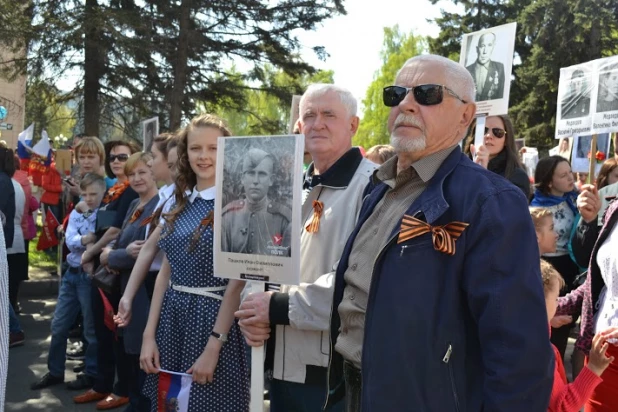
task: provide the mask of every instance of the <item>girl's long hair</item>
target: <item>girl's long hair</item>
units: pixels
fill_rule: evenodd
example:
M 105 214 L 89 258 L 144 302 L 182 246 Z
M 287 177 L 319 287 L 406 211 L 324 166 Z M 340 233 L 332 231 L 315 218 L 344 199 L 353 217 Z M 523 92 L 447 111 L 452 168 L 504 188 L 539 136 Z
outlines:
M 173 230 L 173 226 L 175 221 L 188 202 L 188 198 L 185 193 L 193 189 L 197 182 L 197 178 L 195 173 L 191 168 L 188 157 L 188 137 L 189 133 L 199 128 L 214 128 L 219 130 L 224 137 L 232 136 L 232 133 L 224 121 L 216 115 L 210 114 L 202 114 L 192 119 L 190 123 L 181 131 L 178 134 L 176 138 L 178 142 L 177 151 L 178 157 L 176 183 L 174 195 L 175 197 L 175 206 L 171 212 L 163 215 L 169 227 L 168 234 Z
M 500 115 L 498 116 L 503 121 L 506 133 L 505 140 L 506 138 L 505 144 L 503 149 L 506 153 L 506 157 L 505 178 L 509 179 L 516 168 L 524 169 L 521 161 L 520 161 L 515 142 L 515 133 L 513 124 L 508 115 Z M 476 130 L 476 120 L 474 120 L 469 129 L 469 133 L 464 142 L 464 153 L 470 155 L 470 145 L 474 143 Z

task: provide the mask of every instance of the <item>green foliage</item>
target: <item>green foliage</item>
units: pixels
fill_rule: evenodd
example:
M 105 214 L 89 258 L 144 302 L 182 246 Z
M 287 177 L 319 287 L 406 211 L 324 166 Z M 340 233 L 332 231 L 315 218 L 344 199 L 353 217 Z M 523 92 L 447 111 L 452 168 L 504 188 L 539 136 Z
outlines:
M 201 103 L 197 108 L 204 112 L 213 112 L 225 119 L 235 135 L 242 136 L 287 134 L 292 99 L 292 95 L 301 95 L 308 86 L 313 83 L 333 83 L 334 71 L 318 71 L 311 75 L 307 74 L 300 76 L 292 76 L 269 65 L 264 65 L 264 81 L 260 84 L 251 87 L 238 76 L 232 78 L 238 89 L 244 91 L 243 99 L 239 101 L 227 99 L 217 104 Z
M 56 269 L 57 265 L 55 258 L 51 254 L 44 250 L 40 251 L 37 250 L 36 247 L 38 241 L 38 237 L 29 242 L 28 253 L 28 259 L 29 267 L 38 269 L 46 271 L 51 271 Z M 40 235 L 40 230 L 38 232 Z
M 323 21 L 334 15 L 345 13 L 341 0 L 290 1 L 286 0 L 239 0 L 232 2 L 220 0 L 63 0 L 0 0 L 0 46 L 10 52 L 0 57 L 0 75 L 9 79 L 27 72 L 29 77 L 42 80 L 52 84 L 67 73 L 79 73 L 78 78 L 69 94 L 78 102 L 78 127 L 90 134 L 96 134 L 104 138 L 120 135 L 136 138 L 139 131 L 139 120 L 158 115 L 163 130 L 176 128 L 196 114 L 196 102 L 206 102 L 210 105 L 238 108 L 254 104 L 245 102 L 247 88 L 254 85 L 281 100 L 290 91 L 277 86 L 260 88 L 270 80 L 264 68 L 266 64 L 294 78 L 310 75 L 316 71 L 300 57 L 301 45 L 296 34 L 298 30 L 313 30 Z M 235 59 L 242 59 L 249 67 L 239 76 L 242 87 L 228 70 Z M 322 47 L 314 47 L 316 54 L 323 59 L 325 52 Z M 31 117 L 43 117 L 40 110 Z M 269 123 L 271 129 L 278 126 Z
M 34 79 L 27 82 L 26 95 L 26 118 L 25 122 L 26 126 L 35 123 L 35 129 L 34 134 L 36 141 L 40 135 L 42 130 L 45 129 L 51 139 L 61 134 L 71 137 L 76 121 L 76 112 L 67 106 L 71 96 L 62 94 L 56 87 L 44 81 L 38 79 Z
M 468 33 L 516 21 L 518 25 L 515 46 L 515 64 L 511 86 L 509 113 L 514 120 L 518 138 L 525 138 L 526 145 L 537 147 L 543 152 L 556 145 L 554 137 L 557 94 L 560 68 L 607 56 L 618 54 L 618 3 L 610 0 L 453 0 L 454 4 L 464 5 L 464 14 L 444 13 L 435 21 L 442 30 L 437 38 L 429 40 L 431 53 L 443 55 L 458 61 L 462 35 Z M 430 0 L 434 5 L 439 0 Z
M 425 40 L 411 33 L 407 34 L 401 32 L 398 26 L 384 28 L 384 36 L 383 47 L 381 52 L 382 66 L 374 75 L 374 79 L 367 90 L 363 103 L 364 109 L 359 128 L 353 142 L 367 149 L 378 144 L 389 144 L 389 134 L 387 128 L 387 123 L 389 108 L 383 105 L 382 89 L 388 85 L 392 85 L 397 72 L 408 59 L 422 53 L 425 49 Z
M 548 0 L 539 0 L 529 4 L 518 16 L 520 36 L 527 39 L 531 47 L 529 56 L 515 71 L 519 87 L 522 91 L 521 95 L 511 101 L 511 113 L 515 120 L 520 137 L 526 137 L 526 145 L 539 147 L 542 151 L 554 146 L 555 120 L 557 105 L 557 96 L 560 68 L 607 56 L 618 54 L 618 5 L 615 1 L 599 0 L 564 0 L 560 1 Z

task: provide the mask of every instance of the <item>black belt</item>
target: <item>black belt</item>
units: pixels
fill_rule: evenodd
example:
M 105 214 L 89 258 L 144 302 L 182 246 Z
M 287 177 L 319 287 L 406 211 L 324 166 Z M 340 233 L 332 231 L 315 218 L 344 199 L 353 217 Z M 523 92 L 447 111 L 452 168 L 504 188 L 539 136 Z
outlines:
M 361 370 L 357 368 L 351 363 L 347 361 L 344 361 L 344 377 L 347 384 L 356 389 L 360 390 L 362 383 L 362 377 Z
M 68 268 L 68 272 L 75 274 L 79 274 L 81 272 L 81 268 L 79 267 L 73 267 L 69 266 Z

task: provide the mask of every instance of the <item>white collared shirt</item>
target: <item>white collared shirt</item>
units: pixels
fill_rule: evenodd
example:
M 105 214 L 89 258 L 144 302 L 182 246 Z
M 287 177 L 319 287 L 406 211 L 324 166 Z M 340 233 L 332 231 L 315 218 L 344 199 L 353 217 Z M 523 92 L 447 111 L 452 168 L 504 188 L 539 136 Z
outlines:
M 175 184 L 173 183 L 171 184 L 162 186 L 159 190 L 159 201 L 155 208 L 155 210 L 157 210 L 163 205 L 171 198 L 173 197 L 174 192 L 175 188 Z
M 193 203 L 193 202 L 198 196 L 206 200 L 215 200 L 216 190 L 215 186 L 205 189 L 201 191 L 198 191 L 196 186 L 191 193 L 189 198 L 189 202 Z

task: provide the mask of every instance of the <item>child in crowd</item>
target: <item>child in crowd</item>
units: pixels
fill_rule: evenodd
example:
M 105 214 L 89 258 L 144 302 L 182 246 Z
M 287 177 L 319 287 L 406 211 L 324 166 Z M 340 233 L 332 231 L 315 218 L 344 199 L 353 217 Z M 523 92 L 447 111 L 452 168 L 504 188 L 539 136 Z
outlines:
M 605 340 L 612 338 L 615 333 L 609 334 L 601 332 L 594 337 L 588 363 L 573 383 L 568 384 L 565 371 L 559 351 L 553 344 L 552 346 L 555 356 L 555 362 L 554 381 L 548 410 L 552 412 L 577 412 L 583 407 L 595 388 L 602 380 L 600 376 L 613 360 L 613 357 L 607 358 L 606 353 L 609 344 Z M 545 208 L 531 207 L 530 212 L 536 231 L 540 254 L 555 252 L 557 235 L 553 230 L 553 217 L 551 212 Z M 541 271 L 547 310 L 548 321 L 553 322 L 560 290 L 564 287 L 564 280 L 561 276 L 548 262 L 541 260 Z M 570 317 L 566 317 L 565 322 L 571 323 Z
M 88 208 L 88 212 L 81 214 L 75 210 L 70 213 L 65 240 L 70 252 L 66 259 L 68 264 L 68 269 L 62 277 L 57 302 L 51 327 L 52 337 L 48 357 L 48 372 L 38 381 L 31 385 L 33 390 L 41 389 L 64 382 L 67 340 L 70 330 L 80 311 L 83 315 L 84 336 L 88 346 L 85 355 L 85 373 L 78 375 L 76 380 L 68 383 L 67 388 L 75 390 L 79 390 L 92 387 L 94 379 L 97 374 L 97 346 L 91 302 L 91 283 L 90 278 L 83 270 L 81 264 L 81 257 L 87 245 L 97 240 L 94 234 L 97 211 L 106 189 L 106 185 L 103 177 L 96 173 L 88 173 L 80 181 L 81 196 Z
M 549 407 L 550 412 L 579 412 L 595 389 L 602 381 L 601 376 L 614 359 L 613 357 L 607 357 L 606 353 L 609 346 L 608 339 L 616 338 L 617 332 L 604 331 L 596 334 L 593 340 L 587 365 L 582 370 L 573 383 L 568 383 L 561 357 L 556 347 L 552 345 L 555 355 L 555 365 L 554 380 Z M 556 270 L 547 262 L 541 260 L 541 271 L 548 315 L 548 320 L 552 319 L 555 315 L 560 288 L 564 287 L 564 280 Z

